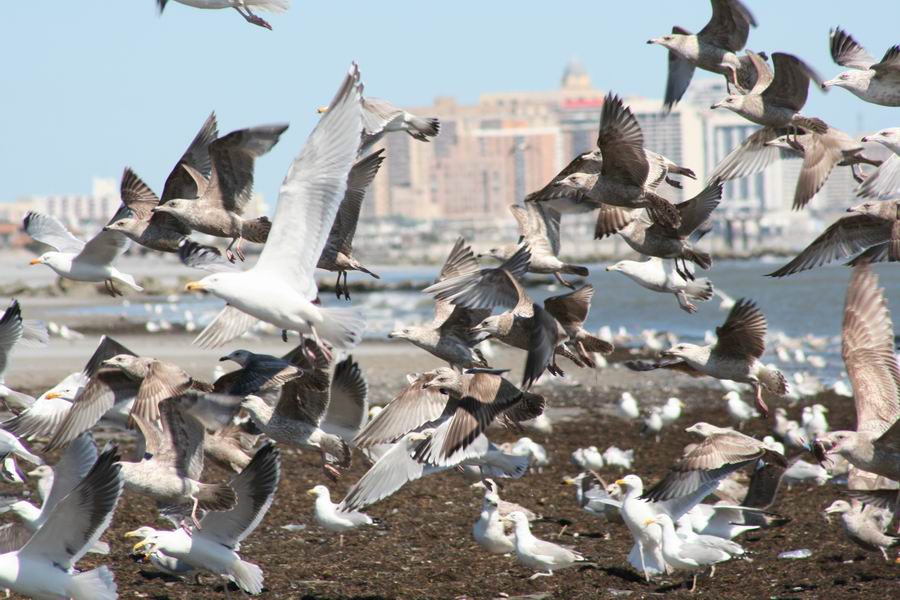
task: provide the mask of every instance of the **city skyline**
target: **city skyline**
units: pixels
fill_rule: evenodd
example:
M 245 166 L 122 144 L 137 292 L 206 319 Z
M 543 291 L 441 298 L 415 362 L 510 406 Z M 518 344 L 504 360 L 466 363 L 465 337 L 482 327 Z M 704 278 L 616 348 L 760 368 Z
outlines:
M 627 96 L 660 97 L 665 83 L 666 51 L 643 44 L 646 39 L 668 31 L 674 23 L 697 30 L 709 19 L 709 3 L 682 4 L 649 0 L 633 8 L 639 19 L 600 3 L 582 8 L 578 18 L 558 7 L 538 2 L 518 2 L 515 7 L 461 3 L 459 11 L 441 11 L 439 7 L 399 1 L 394 8 L 420 28 L 401 19 L 382 21 L 377 37 L 367 29 L 381 9 L 366 3 L 353 7 L 353 19 L 344 19 L 345 7 L 298 4 L 290 12 L 270 19 L 279 36 L 263 30 L 246 32 L 246 23 L 218 11 L 198 11 L 175 4 L 159 18 L 153 2 L 115 3 L 87 0 L 58 5 L 38 30 L 15 26 L 30 14 L 27 5 L 12 5 L 0 28 L 6 42 L 29 56 L 28 64 L 12 60 L 5 78 L 5 109 L 0 117 L 5 143 L 0 146 L 0 158 L 8 168 L 0 185 L 0 201 L 9 202 L 26 195 L 88 194 L 93 176 L 116 177 L 129 165 L 156 190 L 207 113 L 217 111 L 223 133 L 244 126 L 289 120 L 291 127 L 280 144 L 258 164 L 257 188 L 272 205 L 288 166 L 318 118 L 315 111 L 351 60 L 359 60 L 369 93 L 409 107 L 427 104 L 435 97 L 454 96 L 462 104 L 472 104 L 485 90 L 550 90 L 569 57 L 579 56 L 598 88 Z M 796 52 L 828 78 L 839 71 L 827 53 L 828 28 L 841 24 L 878 57 L 894 41 L 885 23 L 865 17 L 881 7 L 873 1 L 857 3 L 854 14 L 838 14 L 814 2 L 749 3 L 761 26 L 751 31 L 748 48 Z M 864 104 L 843 89 L 825 95 L 812 90 L 806 111 L 852 133 L 893 125 L 891 109 Z M 798 36 L 792 23 L 801 18 L 810 34 Z M 240 48 L 231 47 L 236 35 L 245 40 Z

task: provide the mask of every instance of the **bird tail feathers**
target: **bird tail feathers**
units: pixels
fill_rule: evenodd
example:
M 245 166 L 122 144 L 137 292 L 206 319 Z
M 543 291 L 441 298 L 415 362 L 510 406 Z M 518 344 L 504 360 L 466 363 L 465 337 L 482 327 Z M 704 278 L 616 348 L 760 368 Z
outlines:
M 758 378 L 764 387 L 771 392 L 780 396 L 787 394 L 788 390 L 788 386 L 786 378 L 781 372 L 776 369 L 767 367 L 760 368 Z
M 362 339 L 362 335 L 366 325 L 364 319 L 359 312 L 353 309 L 339 308 L 320 308 L 323 316 L 323 321 L 315 327 L 319 336 L 335 348 L 344 349 L 349 349 L 358 345 Z
M 409 134 L 416 139 L 423 141 L 429 141 L 428 138 L 437 136 L 440 129 L 440 121 L 436 118 L 430 118 L 426 119 L 418 118 L 412 118 L 410 122 Z
M 712 259 L 709 253 L 691 249 L 689 250 L 685 250 L 684 254 L 684 258 L 693 262 L 699 266 L 702 270 L 708 270 L 712 264 Z
M 236 584 L 245 592 L 252 595 L 260 594 L 263 589 L 263 573 L 260 567 L 252 563 L 242 560 L 240 560 L 232 565 L 230 575 Z
M 136 291 L 141 292 L 144 290 L 140 285 L 139 286 L 133 276 L 130 274 L 119 272 L 115 274 L 114 279 L 123 283 L 127 285 Z
M 245 5 L 257 8 L 271 12 L 284 12 L 288 10 L 290 5 L 290 0 L 244 0 Z
M 263 216 L 256 219 L 244 221 L 241 228 L 241 233 L 243 238 L 251 242 L 258 243 L 264 243 L 267 239 L 270 230 L 272 225 L 271 221 L 267 217 Z
M 107 566 L 102 566 L 96 569 L 72 575 L 72 582 L 67 591 L 68 595 L 75 600 L 115 600 L 118 596 L 113 574 Z
M 589 269 L 583 266 L 570 264 L 565 264 L 562 269 L 562 273 L 576 275 L 581 277 L 585 277 L 589 276 Z
M 697 280 L 687 282 L 685 289 L 685 293 L 692 298 L 702 301 L 707 301 L 711 299 L 714 293 L 714 289 L 710 280 L 706 278 L 696 279 Z
M 609 354 L 614 351 L 614 346 L 609 342 L 593 335 L 589 334 L 585 334 L 583 337 L 579 337 L 579 341 L 586 351 L 591 352 L 595 352 L 603 354 Z

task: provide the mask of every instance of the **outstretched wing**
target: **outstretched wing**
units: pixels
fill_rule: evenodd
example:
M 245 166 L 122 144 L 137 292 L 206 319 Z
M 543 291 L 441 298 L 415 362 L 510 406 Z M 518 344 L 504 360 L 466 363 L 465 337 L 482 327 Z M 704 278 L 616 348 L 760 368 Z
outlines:
M 25 232 L 37 241 L 50 246 L 61 252 L 79 253 L 86 244 L 77 238 L 56 218 L 36 211 L 29 211 L 25 216 L 23 222 L 23 228 Z

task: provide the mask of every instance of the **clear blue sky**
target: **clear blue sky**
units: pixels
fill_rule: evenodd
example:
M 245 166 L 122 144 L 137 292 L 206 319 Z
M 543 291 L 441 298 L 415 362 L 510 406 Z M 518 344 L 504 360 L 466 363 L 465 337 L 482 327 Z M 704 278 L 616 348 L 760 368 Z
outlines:
M 562 70 L 569 57 L 579 56 L 598 88 L 661 98 L 666 75 L 666 52 L 644 41 L 667 32 L 675 23 L 696 32 L 707 22 L 711 8 L 706 1 L 639 0 L 567 3 L 532 0 L 427 2 L 405 0 L 318 2 L 294 0 L 288 14 L 263 14 L 275 28 L 273 32 L 249 25 L 234 10 L 206 11 L 171 2 L 160 17 L 154 0 L 32 0 L 5 4 L 0 29 L 5 58 L 0 79 L 0 165 L 0 202 L 28 194 L 88 192 L 92 176 L 118 177 L 125 166 L 131 166 L 158 192 L 165 176 L 210 110 L 217 111 L 221 132 L 257 124 L 286 121 L 292 125 L 277 147 L 257 163 L 257 186 L 271 207 L 290 161 L 298 153 L 317 118 L 314 108 L 329 100 L 351 60 L 359 61 L 368 94 L 408 105 L 427 104 L 437 95 L 452 95 L 469 103 L 484 91 L 549 89 L 558 85 Z M 879 0 L 857 0 L 851 4 L 813 0 L 747 0 L 761 27 L 751 31 L 749 49 L 797 53 L 828 79 L 840 71 L 828 54 L 828 30 L 837 24 L 846 28 L 877 58 L 899 39 L 900 2 Z M 865 104 L 845 90 L 835 89 L 826 95 L 812 90 L 805 112 L 851 132 L 900 125 L 900 110 Z

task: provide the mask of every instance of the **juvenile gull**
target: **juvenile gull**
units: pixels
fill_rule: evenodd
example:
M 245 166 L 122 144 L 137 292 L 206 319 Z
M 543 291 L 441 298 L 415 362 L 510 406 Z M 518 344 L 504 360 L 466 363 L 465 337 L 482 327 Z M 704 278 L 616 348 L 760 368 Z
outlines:
M 856 431 L 836 430 L 818 437 L 812 444 L 821 463 L 831 455 L 840 455 L 860 469 L 895 480 L 900 480 L 900 388 L 900 372 L 894 352 L 894 329 L 883 290 L 878 287 L 878 279 L 868 265 L 855 266 L 848 288 L 842 330 L 842 357 L 853 389 L 856 412 Z
M 161 556 L 177 571 L 200 569 L 236 583 L 241 590 L 250 594 L 259 594 L 263 588 L 263 572 L 259 566 L 241 559 L 237 553 L 243 540 L 258 527 L 272 504 L 281 477 L 281 456 L 273 444 L 266 444 L 256 454 L 248 466 L 229 483 L 238 497 L 233 509 L 223 512 L 210 512 L 205 515 L 198 526 L 189 529 L 184 527 L 171 531 L 159 531 L 147 526 L 126 533 L 125 537 L 142 538 L 133 548 L 133 553 L 144 547 L 145 554 Z
M 86 243 L 75 237 L 54 217 L 30 210 L 24 217 L 23 228 L 32 238 L 56 249 L 45 253 L 30 262 L 31 265 L 45 264 L 61 277 L 78 281 L 93 282 L 103 282 L 110 296 L 123 295 L 114 287 L 114 282 L 121 282 L 137 291 L 143 291 L 132 275 L 121 272 L 113 266 L 113 262 L 123 254 L 130 244 L 129 239 L 121 233 L 102 230 Z M 112 220 L 117 220 L 118 214 Z
M 251 242 L 264 243 L 272 225 L 266 216 L 251 220 L 243 218 L 243 212 L 251 198 L 254 178 L 255 160 L 272 149 L 289 125 L 279 124 L 237 130 L 211 142 L 207 148 L 212 166 L 208 181 L 193 170 L 187 170 L 195 179 L 197 190 L 197 198 L 173 198 L 152 208 L 150 213 L 171 215 L 191 229 L 208 235 L 233 239 L 226 250 L 226 255 L 233 261 L 235 254 L 242 260 L 241 240 L 245 238 Z
M 822 80 L 808 65 L 793 55 L 775 52 L 772 56 L 774 74 L 760 56 L 748 50 L 747 53 L 757 73 L 757 79 L 752 89 L 746 94 L 732 93 L 710 108 L 714 109 L 724 107 L 768 129 L 789 127 L 800 128 L 823 134 L 828 126 L 820 119 L 803 116 L 799 112 L 806 103 L 810 79 L 820 85 Z M 714 172 L 711 177 L 716 178 L 718 173 Z
M 900 46 L 895 45 L 888 49 L 880 62 L 875 60 L 853 37 L 840 28 L 830 31 L 830 50 L 834 62 L 850 69 L 841 73 L 836 77 L 823 83 L 823 87 L 840 87 L 845 88 L 864 101 L 885 106 L 900 106 Z
M 862 138 L 862 142 L 875 142 L 879 143 L 891 151 L 890 157 L 861 183 L 856 195 L 866 198 L 890 199 L 900 196 L 900 126 L 881 130 L 874 134 L 867 135 Z
M 702 346 L 686 343 L 679 343 L 660 354 L 661 359 L 655 363 L 631 362 L 626 364 L 630 368 L 640 371 L 664 368 L 679 370 L 695 377 L 705 375 L 720 379 L 752 384 L 754 388 L 757 407 L 764 415 L 768 415 L 768 409 L 762 398 L 762 387 L 780 396 L 787 394 L 787 381 L 780 371 L 764 365 L 760 360 L 765 350 L 765 340 L 767 325 L 764 315 L 752 301 L 742 298 L 732 308 L 723 324 L 716 329 L 716 343 Z
M 352 254 L 352 245 L 362 204 L 368 187 L 372 182 L 384 160 L 383 149 L 357 161 L 351 169 L 348 178 L 347 189 L 330 232 L 322 254 L 319 258 L 317 268 L 338 272 L 338 277 L 334 290 L 339 299 L 342 295 L 350 301 L 349 288 L 347 282 L 347 271 L 353 270 L 365 273 L 379 280 L 380 276 L 367 269 Z M 343 274 L 343 287 L 340 280 Z
M 374 525 L 375 521 L 367 514 L 357 511 L 346 510 L 343 505 L 332 503 L 330 493 L 327 487 L 323 485 L 317 485 L 306 493 L 315 497 L 314 508 L 314 517 L 317 524 L 326 530 L 340 534 L 339 545 L 343 546 L 343 533 L 364 525 Z
M 745 61 L 741 61 L 736 54 L 746 45 L 750 27 L 758 25 L 752 14 L 740 0 L 711 0 L 712 14 L 710 20 L 699 33 L 695 35 L 680 27 L 674 26 L 671 34 L 648 40 L 647 44 L 658 44 L 668 49 L 668 76 L 664 104 L 667 113 L 680 100 L 689 85 L 696 67 L 725 76 L 727 85 L 733 85 L 739 90 L 744 88 L 738 80 L 751 77 L 746 71 Z
M 522 242 L 526 243 L 531 253 L 528 271 L 532 273 L 551 274 L 564 286 L 574 289 L 573 285 L 562 278 L 562 274 L 572 274 L 584 277 L 589 276 L 589 270 L 583 266 L 565 263 L 559 259 L 560 247 L 560 213 L 551 207 L 532 202 L 526 202 L 524 206 L 512 205 L 509 208 L 517 222 L 519 242 L 489 249 L 487 255 L 503 262 L 515 254 Z
M 213 9 L 234 8 L 247 22 L 272 30 L 271 25 L 266 21 L 251 11 L 251 7 L 273 12 L 283 12 L 289 8 L 289 0 L 173 0 L 182 4 L 203 9 Z M 160 14 L 161 14 L 170 0 L 156 0 Z
M 204 179 L 210 178 L 211 166 L 209 146 L 218 136 L 215 113 L 211 113 L 184 153 L 168 175 L 160 198 L 128 167 L 122 177 L 120 190 L 123 203 L 130 211 L 131 215 L 110 222 L 105 229 L 120 232 L 136 242 L 148 248 L 164 252 L 176 252 L 180 244 L 192 230 L 173 215 L 151 212 L 159 205 L 176 198 L 197 198 L 200 192 L 198 173 Z
M 357 362 L 350 356 L 336 364 L 334 375 L 332 379 L 332 389 L 331 396 L 320 427 L 327 433 L 337 435 L 350 444 L 367 422 L 369 409 L 368 398 L 368 384 L 366 378 Z
M 355 346 L 361 340 L 364 321 L 355 311 L 317 306 L 313 303 L 318 293 L 313 273 L 347 187 L 347 177 L 355 159 L 361 127 L 359 71 L 354 65 L 342 84 L 329 110 L 318 123 L 303 150 L 292 165 L 281 188 L 275 216 L 268 239 L 256 264 L 246 271 L 231 273 L 214 273 L 186 286 L 187 291 L 207 291 L 225 300 L 227 305 L 195 341 L 210 347 L 221 345 L 243 334 L 260 319 L 281 329 L 313 335 L 318 341 L 324 340 L 336 348 L 345 349 Z
M 886 534 L 879 521 L 873 514 L 872 507 L 864 505 L 857 501 L 850 503 L 844 500 L 837 500 L 824 510 L 825 515 L 836 514 L 841 515 L 843 529 L 847 537 L 858 546 L 870 552 L 880 551 L 885 560 L 890 560 L 886 549 L 900 546 L 900 537 L 891 536 Z
M 557 321 L 566 333 L 567 339 L 564 344 L 575 353 L 581 361 L 591 368 L 597 366 L 592 356 L 594 353 L 609 354 L 615 349 L 612 344 L 588 332 L 582 327 L 588 317 L 594 292 L 594 286 L 587 284 L 569 293 L 550 297 L 545 300 L 544 307 Z
M 578 565 L 587 562 L 586 558 L 574 551 L 562 546 L 536 538 L 531 532 L 527 517 L 521 512 L 515 511 L 503 519 L 511 521 L 515 527 L 515 550 L 518 561 L 528 568 L 538 571 L 528 579 L 535 579 L 541 576 L 552 576 L 554 571 Z
M 385 134 L 393 132 L 405 132 L 414 139 L 425 142 L 438 135 L 440 128 L 440 121 L 436 118 L 421 118 L 398 107 L 385 100 L 376 98 L 362 98 L 362 116 L 363 122 L 362 142 L 360 146 L 360 153 L 364 153 L 380 140 Z M 324 113 L 332 109 L 329 107 L 320 107 L 317 112 Z
M 435 316 L 431 322 L 423 325 L 404 327 L 393 331 L 387 336 L 392 339 L 405 339 L 457 368 L 488 367 L 487 362 L 479 350 L 474 347 L 482 340 L 470 330 L 491 313 L 490 309 L 470 309 L 446 300 L 435 300 Z M 442 268 L 438 277 L 439 282 L 478 271 L 479 267 L 478 261 L 464 239 L 460 237 L 455 243 Z
M 788 263 L 767 275 L 773 277 L 782 277 L 807 270 L 860 253 L 850 264 L 854 265 L 866 262 L 894 261 L 900 259 L 900 200 L 888 200 L 886 201 L 868 201 L 847 209 L 849 215 L 838 219 Z
M 32 598 L 72 598 L 76 600 L 114 600 L 117 596 L 112 572 L 105 566 L 78 573 L 73 572 L 75 565 L 107 529 L 123 488 L 116 449 L 112 448 L 101 455 L 85 478 L 67 495 L 59 501 L 41 528 L 37 530 L 20 550 L 0 554 L 0 586 Z
M 642 255 L 673 259 L 680 275 L 687 280 L 693 279 L 693 275 L 685 263 L 691 261 L 704 270 L 708 270 L 712 264 L 711 256 L 693 247 L 692 242 L 697 241 L 709 228 L 707 224 L 714 209 L 720 204 L 723 188 L 721 183 L 715 181 L 690 200 L 675 206 L 680 216 L 680 226 L 674 229 L 653 223 L 643 211 L 626 212 L 616 208 L 601 208 L 598 218 L 595 233 L 596 240 L 617 232 L 632 249 Z M 616 211 L 620 213 L 617 217 L 609 217 Z M 682 263 L 679 269 L 679 259 Z

